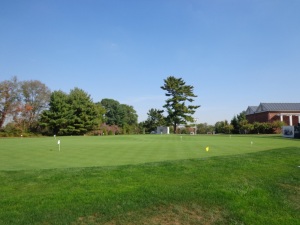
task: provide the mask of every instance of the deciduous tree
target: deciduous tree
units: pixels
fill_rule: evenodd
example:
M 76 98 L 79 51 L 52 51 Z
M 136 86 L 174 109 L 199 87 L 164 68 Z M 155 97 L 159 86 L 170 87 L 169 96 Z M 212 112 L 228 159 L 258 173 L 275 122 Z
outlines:
M 19 87 L 19 83 L 16 76 L 15 76 L 10 80 L 6 80 L 1 82 L 0 85 L 0 128 L 2 127 L 8 115 L 12 114 L 15 110 L 18 104 L 19 104 L 20 96 Z
M 44 84 L 41 82 L 37 80 L 32 80 L 28 81 L 24 81 L 20 83 L 20 88 L 22 99 L 19 106 L 19 115 L 15 118 L 18 120 L 24 121 L 22 122 L 27 125 L 29 129 L 34 129 L 33 124 L 37 124 L 40 114 L 44 109 L 46 109 L 49 103 L 50 99 L 51 92 L 49 88 Z
M 124 123 L 123 124 L 123 119 L 125 115 L 125 111 L 124 109 L 119 102 L 113 99 L 109 99 L 105 98 L 106 99 L 102 99 L 100 103 L 104 107 L 106 112 L 105 115 L 105 122 L 109 125 L 116 125 L 120 127 L 122 127 Z
M 131 126 L 133 125 L 137 125 L 138 120 L 138 116 L 136 112 L 133 107 L 134 106 L 132 106 L 125 104 L 121 104 L 122 111 L 124 112 L 123 125 L 126 124 Z

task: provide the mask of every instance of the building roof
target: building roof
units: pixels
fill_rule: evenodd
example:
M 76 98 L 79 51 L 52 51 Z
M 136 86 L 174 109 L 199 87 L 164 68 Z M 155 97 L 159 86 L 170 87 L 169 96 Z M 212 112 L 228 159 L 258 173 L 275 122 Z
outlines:
M 259 103 L 261 104 L 257 107 L 253 106 L 250 106 L 247 108 L 246 115 L 263 112 L 274 111 L 288 111 L 290 112 L 295 111 L 300 112 L 300 103 Z
M 246 115 L 253 114 L 255 113 L 258 107 L 259 106 L 248 106 L 247 110 L 246 111 Z

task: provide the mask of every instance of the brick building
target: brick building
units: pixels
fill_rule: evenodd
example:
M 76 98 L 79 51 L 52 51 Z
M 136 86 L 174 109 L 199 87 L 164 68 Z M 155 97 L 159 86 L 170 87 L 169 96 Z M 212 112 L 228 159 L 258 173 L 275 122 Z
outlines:
M 250 122 L 248 123 L 261 122 L 271 122 L 279 120 L 285 122 L 285 124 L 292 126 L 297 126 L 300 122 L 300 103 L 260 103 L 260 105 L 258 106 L 248 106 L 247 110 L 246 111 L 246 119 Z

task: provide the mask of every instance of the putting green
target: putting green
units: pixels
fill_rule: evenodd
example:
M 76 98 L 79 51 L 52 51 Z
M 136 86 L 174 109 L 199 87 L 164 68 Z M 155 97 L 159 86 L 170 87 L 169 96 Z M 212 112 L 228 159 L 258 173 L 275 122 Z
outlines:
M 0 138 L 0 170 L 22 170 L 41 169 L 62 168 L 85 167 L 113 166 L 144 163 L 197 158 L 203 158 L 228 155 L 243 154 L 280 148 L 288 147 L 299 146 L 300 140 L 294 139 L 287 139 L 280 136 L 268 135 L 169 135 L 122 135 L 117 136 L 81 136 L 30 138 Z M 57 144 L 60 140 L 60 145 Z

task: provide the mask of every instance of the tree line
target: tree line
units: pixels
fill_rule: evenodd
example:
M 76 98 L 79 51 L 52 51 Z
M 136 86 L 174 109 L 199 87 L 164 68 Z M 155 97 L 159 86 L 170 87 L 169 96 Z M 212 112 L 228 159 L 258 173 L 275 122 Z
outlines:
M 51 135 L 83 135 L 96 130 L 99 135 L 101 126 L 105 123 L 107 127 L 103 126 L 101 134 L 106 133 L 110 126 L 117 126 L 121 128 L 114 131 L 125 133 L 129 131 L 136 130 L 138 117 L 133 107 L 125 104 L 122 104 L 115 100 L 111 99 L 103 99 L 99 102 L 94 103 L 88 93 L 77 87 L 73 89 L 68 93 L 59 90 L 51 92 L 49 88 L 41 82 L 36 80 L 24 81 L 18 81 L 17 77 L 13 77 L 11 80 L 7 80 L 0 82 L 0 127 L 2 131 L 7 134 L 15 135 L 33 133 Z
M 138 124 L 138 116 L 133 106 L 119 103 L 117 100 L 106 98 L 98 102 L 93 102 L 90 95 L 83 90 L 77 87 L 66 93 L 60 90 L 51 92 L 47 86 L 38 80 L 22 81 L 18 81 L 17 77 L 0 82 L 0 127 L 2 135 L 6 136 L 23 134 L 64 135 L 80 135 L 89 134 L 93 135 L 114 134 L 127 134 L 148 133 L 156 129 L 157 126 L 172 126 L 172 129 L 175 133 L 179 124 L 185 124 L 194 120 L 192 116 L 199 106 L 189 104 L 197 97 L 193 91 L 193 86 L 187 85 L 183 79 L 170 76 L 164 79 L 164 85 L 160 88 L 166 91 L 167 100 L 163 107 L 167 110 L 155 109 L 151 108 L 148 113 L 148 118 L 144 121 Z
M 18 130 L 22 131 L 29 130 L 33 132 L 37 132 L 38 120 L 40 115 L 47 106 L 49 102 L 49 98 L 51 93 L 50 89 L 44 84 L 39 81 L 18 81 L 16 76 L 10 80 L 6 80 L 0 83 L 0 128 L 3 128 L 5 121 L 13 121 L 13 123 L 10 123 L 7 129 Z
M 194 87 L 186 84 L 182 78 L 177 78 L 172 75 L 164 79 L 164 84 L 160 88 L 165 91 L 166 100 L 161 109 L 150 108 L 148 112 L 146 121 L 138 123 L 138 116 L 133 106 L 121 103 L 113 99 L 105 98 L 98 102 L 94 102 L 89 94 L 80 88 L 76 87 L 67 93 L 60 90 L 52 91 L 44 84 L 38 80 L 20 81 L 16 77 L 0 82 L 0 136 L 10 136 L 34 134 L 51 135 L 86 135 L 127 134 L 133 134 L 150 133 L 156 131 L 158 126 L 169 126 L 172 133 L 188 134 L 193 132 L 199 134 L 216 133 L 235 134 L 262 133 L 279 133 L 283 122 L 277 121 L 270 123 L 255 123 L 251 124 L 246 120 L 246 116 L 244 111 L 236 116 L 229 122 L 227 120 L 216 122 L 214 126 L 206 123 L 195 124 L 193 115 L 200 106 L 191 104 L 197 96 L 194 93 Z
M 247 119 L 246 118 L 246 112 L 244 111 L 235 116 L 234 116 L 230 122 L 230 124 L 227 120 L 223 121 L 220 121 L 215 124 L 215 132 L 219 133 L 232 134 L 270 134 L 281 133 L 281 127 L 285 125 L 284 122 L 280 121 L 266 122 L 259 122 L 249 123 Z

